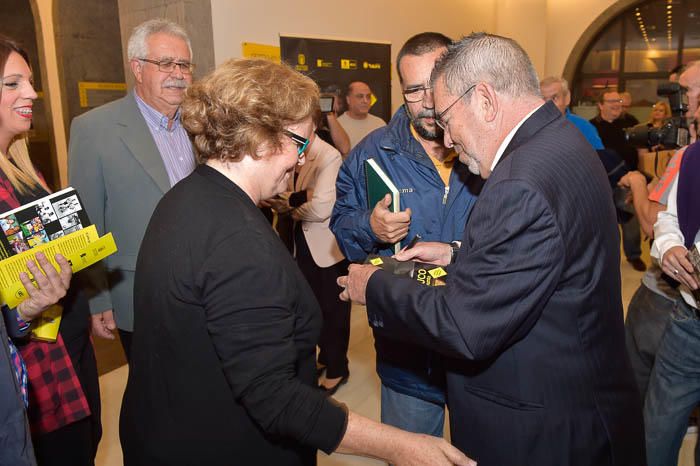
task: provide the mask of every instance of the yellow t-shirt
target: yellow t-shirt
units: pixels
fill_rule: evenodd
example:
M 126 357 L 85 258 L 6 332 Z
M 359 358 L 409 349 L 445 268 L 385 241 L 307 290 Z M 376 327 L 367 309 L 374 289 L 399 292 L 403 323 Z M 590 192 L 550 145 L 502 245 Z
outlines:
M 457 155 L 455 151 L 451 150 L 445 157 L 443 161 L 441 161 L 432 154 L 428 153 L 428 156 L 435 166 L 445 186 L 449 186 L 449 180 L 452 169 Z M 419 138 L 413 126 L 410 125 L 411 132 L 415 139 L 420 142 Z

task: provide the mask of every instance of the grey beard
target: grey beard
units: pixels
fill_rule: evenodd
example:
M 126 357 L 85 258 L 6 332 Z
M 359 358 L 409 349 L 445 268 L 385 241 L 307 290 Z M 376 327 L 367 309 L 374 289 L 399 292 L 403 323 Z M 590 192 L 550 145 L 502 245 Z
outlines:
M 443 132 L 436 124 L 435 130 L 433 131 L 429 130 L 421 124 L 420 118 L 416 118 L 412 120 L 413 126 L 417 133 L 424 139 L 431 141 L 435 141 L 443 137 Z
M 480 176 L 480 169 L 478 164 L 475 159 L 474 159 L 470 157 L 469 160 L 468 164 L 468 168 L 471 173 L 475 175 Z
M 424 140 L 435 141 L 442 138 L 444 133 L 436 124 L 434 131 L 429 130 L 422 124 L 421 119 L 424 118 L 434 118 L 435 114 L 434 111 L 422 111 L 416 115 L 412 115 L 407 105 L 406 110 L 411 119 L 411 123 L 416 131 Z

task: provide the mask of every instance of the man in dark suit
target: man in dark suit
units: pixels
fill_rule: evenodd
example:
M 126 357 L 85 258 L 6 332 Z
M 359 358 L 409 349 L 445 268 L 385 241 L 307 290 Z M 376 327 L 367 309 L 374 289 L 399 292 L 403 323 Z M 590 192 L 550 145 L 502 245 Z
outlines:
M 437 124 L 444 127 L 446 145 L 455 147 L 462 161 L 487 180 L 469 219 L 459 250 L 442 243 L 421 243 L 397 256 L 401 259 L 416 259 L 447 265 L 456 257 L 444 287 L 426 287 L 367 265 L 354 265 L 338 283 L 346 287 L 343 297 L 367 303 L 368 318 L 373 329 L 436 349 L 446 355 L 452 442 L 481 465 L 645 465 L 640 400 L 625 351 L 615 211 L 606 174 L 594 150 L 551 102 L 543 103 L 532 63 L 519 45 L 510 39 L 478 32 L 453 45 L 432 72 Z

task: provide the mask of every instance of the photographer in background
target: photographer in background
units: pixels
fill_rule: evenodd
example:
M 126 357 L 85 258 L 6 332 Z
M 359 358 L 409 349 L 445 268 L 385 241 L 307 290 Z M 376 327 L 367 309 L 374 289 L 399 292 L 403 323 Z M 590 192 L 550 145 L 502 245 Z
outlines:
M 699 240 L 698 229 L 700 222 L 700 145 L 696 142 L 687 147 L 680 161 L 678 175 L 673 180 L 663 179 L 659 183 L 668 187 L 668 209 L 659 213 L 654 229 L 655 239 L 652 249 L 652 256 L 658 259 L 664 272 L 679 282 L 682 299 L 678 299 L 672 312 L 657 352 L 645 402 L 644 413 L 648 462 L 649 466 L 677 464 L 679 451 L 687 426 L 687 421 L 691 412 L 700 401 L 700 381 L 696 375 L 700 367 L 700 359 L 697 351 L 700 346 L 700 316 L 694 293 L 697 297 L 697 272 L 687 258 L 687 252 Z M 695 120 L 688 126 L 692 128 L 697 125 L 700 91 L 700 61 L 689 63 L 678 82 L 687 89 L 688 105 L 687 118 Z
M 675 286 L 663 276 L 663 271 L 657 263 L 653 262 L 629 304 L 626 322 L 626 344 L 643 400 L 648 387 L 649 379 L 659 345 L 670 314 L 680 296 Z M 663 100 L 656 103 L 648 122 L 627 131 L 628 141 L 640 151 L 650 147 L 670 149 L 675 146 L 673 141 L 684 140 L 686 123 L 685 89 L 676 85 L 661 83 L 658 90 L 658 95 L 668 97 L 668 102 Z M 638 218 L 643 232 L 650 238 L 654 237 L 653 229 L 660 211 L 664 211 L 667 205 L 670 187 L 677 177 L 685 147 L 681 147 L 673 156 L 661 177 L 652 189 L 645 175 L 637 171 L 630 172 L 621 178 L 617 186 L 628 190 L 628 202 L 631 203 Z
M 323 113 L 320 124 L 316 130 L 316 134 L 323 140 L 338 150 L 344 159 L 351 149 L 349 136 L 338 121 L 336 116 L 342 112 L 342 100 L 340 97 L 340 90 L 336 85 L 331 85 L 326 87 L 321 95 L 321 109 Z M 323 106 L 330 101 L 330 106 L 326 108 Z
M 353 81 L 349 83 L 345 92 L 345 103 L 347 106 L 347 110 L 338 117 L 338 121 L 349 136 L 351 149 L 355 147 L 363 138 L 376 129 L 386 126 L 385 121 L 369 112 L 372 106 L 372 91 L 367 83 L 360 81 Z
M 663 271 L 654 260 L 643 277 L 629 304 L 626 316 L 625 327 L 626 346 L 643 402 L 645 398 L 651 373 L 662 336 L 670 315 L 680 297 L 679 292 L 662 277 Z M 628 173 L 618 182 L 619 186 L 630 190 L 631 201 L 643 232 L 652 239 L 654 235 L 653 227 L 659 212 L 665 210 L 668 202 L 669 186 L 676 178 L 683 153 L 682 148 L 674 155 L 660 181 L 650 190 L 645 176 L 636 170 Z

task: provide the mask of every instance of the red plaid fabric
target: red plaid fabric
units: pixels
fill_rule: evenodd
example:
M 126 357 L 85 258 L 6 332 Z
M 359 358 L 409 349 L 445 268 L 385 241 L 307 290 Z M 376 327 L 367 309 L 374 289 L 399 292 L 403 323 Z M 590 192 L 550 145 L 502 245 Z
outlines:
M 15 195 L 14 190 L 10 182 L 2 171 L 0 171 L 0 213 L 3 213 L 18 207 L 20 206 L 18 201 Z
M 32 341 L 18 347 L 27 367 L 29 387 L 29 401 L 28 416 L 33 434 L 47 433 L 91 415 L 88 403 L 60 333 L 55 343 Z M 6 212 L 20 206 L 12 185 L 1 170 L 0 172 L 0 213 Z
M 29 406 L 28 413 L 31 429 L 33 434 L 47 433 L 84 418 L 90 415 L 90 409 L 64 343 L 60 333 L 55 343 L 32 341 L 19 348 L 28 371 L 29 389 Z

